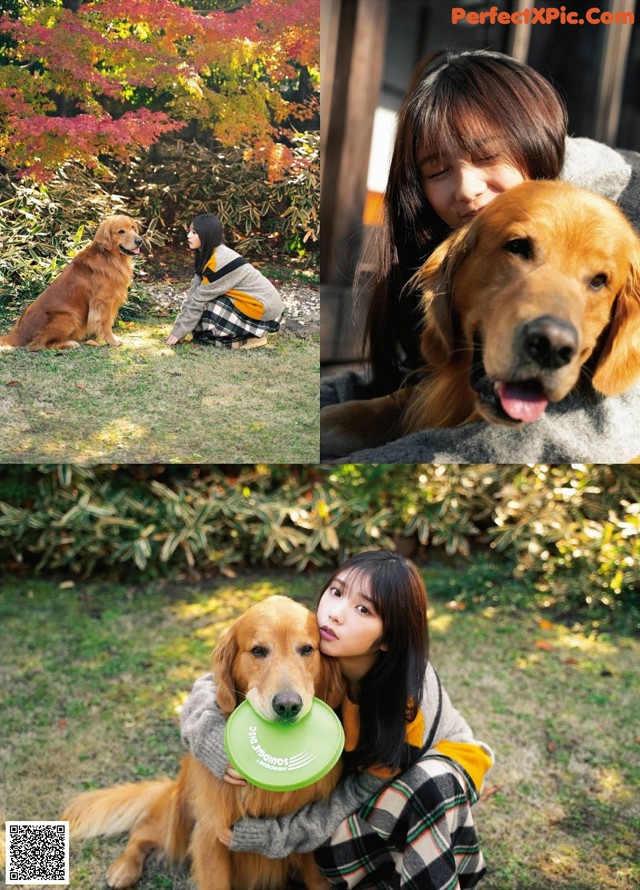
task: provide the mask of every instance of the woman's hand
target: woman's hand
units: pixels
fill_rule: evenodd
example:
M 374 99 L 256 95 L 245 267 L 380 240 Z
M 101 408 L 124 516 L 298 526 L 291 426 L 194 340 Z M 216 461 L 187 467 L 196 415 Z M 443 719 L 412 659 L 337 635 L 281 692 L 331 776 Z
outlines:
M 248 783 L 229 765 L 224 776 L 224 781 L 230 784 L 238 786 L 244 786 Z
M 228 847 L 232 839 L 232 829 L 228 828 L 224 828 L 219 831 L 217 836 L 219 841 L 226 847 Z
M 171 334 L 167 337 L 166 344 L 169 345 L 174 345 L 179 342 L 179 338 Z

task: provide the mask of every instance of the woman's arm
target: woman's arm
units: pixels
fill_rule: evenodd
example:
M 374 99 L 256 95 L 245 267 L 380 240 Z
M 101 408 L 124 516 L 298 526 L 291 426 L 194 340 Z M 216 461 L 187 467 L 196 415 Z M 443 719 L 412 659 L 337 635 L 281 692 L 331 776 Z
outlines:
M 203 288 L 208 287 L 208 285 L 197 284 L 192 286 L 185 299 L 182 305 L 181 310 L 174 323 L 170 336 L 179 339 L 184 337 L 194 329 L 200 320 L 205 307 L 206 303 L 212 301 L 216 297 L 203 295 Z
M 482 787 L 485 775 L 494 763 L 494 753 L 487 744 L 475 738 L 473 731 L 465 719 L 452 704 L 446 691 L 441 685 L 433 666 L 428 663 L 421 708 L 425 723 L 423 740 L 428 749 L 425 754 L 443 754 L 456 762 L 466 770 L 479 793 Z
M 282 858 L 294 852 L 312 852 L 330 837 L 343 820 L 355 812 L 388 782 L 365 772 L 351 774 L 341 781 L 329 799 L 314 802 L 291 814 L 275 818 L 248 818 L 237 821 L 233 827 L 229 847 L 232 851 L 253 851 L 269 858 Z
M 224 742 L 224 734 L 226 718 L 218 706 L 216 699 L 216 688 L 210 673 L 197 679 L 189 696 L 183 706 L 180 714 L 181 728 L 181 737 L 184 745 L 188 748 L 195 758 L 205 765 L 209 771 L 219 779 L 223 779 L 229 765 Z

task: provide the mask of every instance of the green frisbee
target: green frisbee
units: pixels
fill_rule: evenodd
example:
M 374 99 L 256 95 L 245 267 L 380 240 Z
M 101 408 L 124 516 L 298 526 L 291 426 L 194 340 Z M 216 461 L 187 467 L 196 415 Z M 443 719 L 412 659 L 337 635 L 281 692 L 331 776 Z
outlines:
M 338 761 L 344 747 L 344 733 L 340 720 L 331 708 L 318 698 L 314 698 L 310 711 L 298 721 L 275 723 L 269 722 L 256 713 L 247 700 L 232 712 L 226 723 L 224 741 L 230 763 L 248 783 L 264 789 L 278 791 L 291 791 L 310 785 L 324 776 Z

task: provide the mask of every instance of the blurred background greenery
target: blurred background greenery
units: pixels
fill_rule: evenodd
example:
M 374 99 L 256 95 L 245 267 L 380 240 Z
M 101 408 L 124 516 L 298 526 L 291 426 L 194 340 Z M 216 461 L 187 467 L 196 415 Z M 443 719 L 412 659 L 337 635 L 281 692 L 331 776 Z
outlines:
M 0 483 L 0 564 L 6 573 L 32 578 L 59 573 L 69 578 L 148 579 L 185 574 L 195 580 L 251 569 L 288 569 L 302 573 L 332 567 L 354 552 L 373 547 L 397 548 L 423 566 L 439 565 L 447 569 L 431 589 L 465 608 L 493 606 L 515 611 L 529 604 L 560 620 L 636 633 L 640 625 L 640 468 L 629 466 L 526 466 L 510 465 L 434 466 L 295 466 L 259 465 L 112 465 L 89 468 L 68 466 L 4 466 Z

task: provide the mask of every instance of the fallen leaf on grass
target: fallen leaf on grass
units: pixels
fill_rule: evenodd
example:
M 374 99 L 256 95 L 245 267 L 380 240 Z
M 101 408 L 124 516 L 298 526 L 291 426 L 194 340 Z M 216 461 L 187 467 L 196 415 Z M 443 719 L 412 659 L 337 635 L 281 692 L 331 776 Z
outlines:
M 533 645 L 537 648 L 546 651 L 553 651 L 553 645 L 545 640 L 536 640 Z
M 538 622 L 539 627 L 544 630 L 551 630 L 553 627 L 553 623 L 547 619 L 540 619 Z
M 75 384 L 76 388 L 81 389 L 86 389 L 86 385 L 80 384 Z
M 85 341 L 85 345 L 87 345 L 97 347 L 99 346 L 99 344 L 96 340 L 90 339 Z
M 445 608 L 450 611 L 466 611 L 466 606 L 464 603 L 453 600 L 446 603 Z
M 15 380 L 11 380 L 5 385 L 10 386 L 14 386 L 18 385 L 19 381 Z
M 492 785 L 484 788 L 481 794 L 481 799 L 485 800 L 502 790 L 500 785 Z
M 71 589 L 75 587 L 75 582 L 71 580 L 67 580 L 69 581 L 64 581 L 59 584 L 59 589 Z

